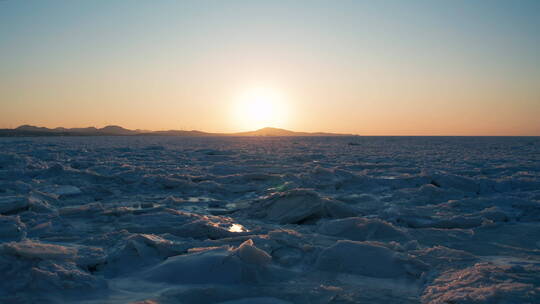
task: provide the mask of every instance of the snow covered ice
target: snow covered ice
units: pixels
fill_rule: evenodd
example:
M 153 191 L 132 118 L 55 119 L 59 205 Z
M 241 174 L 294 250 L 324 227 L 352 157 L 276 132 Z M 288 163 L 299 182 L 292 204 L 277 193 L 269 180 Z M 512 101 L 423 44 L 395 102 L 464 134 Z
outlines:
M 540 138 L 528 137 L 243 137 L 116 137 L 95 137 L 0 138 L 0 303 L 433 303 L 540 303 Z

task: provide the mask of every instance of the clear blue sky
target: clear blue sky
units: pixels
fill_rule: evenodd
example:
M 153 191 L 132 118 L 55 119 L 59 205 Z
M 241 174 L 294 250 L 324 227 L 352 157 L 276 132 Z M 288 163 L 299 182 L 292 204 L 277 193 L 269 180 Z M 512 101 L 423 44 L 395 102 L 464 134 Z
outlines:
M 132 128 L 161 129 L 199 129 L 209 131 L 236 131 L 259 127 L 257 113 L 247 112 L 251 119 L 244 119 L 234 114 L 243 91 L 263 87 L 279 96 L 280 113 L 275 109 L 275 126 L 305 131 L 327 131 L 377 134 L 540 135 L 540 1 L 358 1 L 84 1 L 2 0 L 0 6 L 0 127 L 13 127 L 26 123 L 51 127 L 117 124 Z

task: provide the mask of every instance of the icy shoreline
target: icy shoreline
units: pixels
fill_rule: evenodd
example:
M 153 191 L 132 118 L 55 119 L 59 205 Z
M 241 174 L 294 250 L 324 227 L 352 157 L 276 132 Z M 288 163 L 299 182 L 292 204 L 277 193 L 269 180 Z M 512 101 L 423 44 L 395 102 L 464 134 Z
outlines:
M 540 303 L 540 137 L 454 137 L 232 138 L 117 137 L 79 138 L 0 138 L 0 274 L 0 303 L 70 302 L 113 303 L 351 303 Z

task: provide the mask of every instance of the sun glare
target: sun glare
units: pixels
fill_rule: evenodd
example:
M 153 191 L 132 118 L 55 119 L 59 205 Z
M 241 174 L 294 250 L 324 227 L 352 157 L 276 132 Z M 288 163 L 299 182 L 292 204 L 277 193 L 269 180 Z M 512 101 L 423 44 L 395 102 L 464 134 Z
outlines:
M 239 128 L 245 130 L 253 130 L 265 127 L 281 127 L 285 121 L 285 113 L 284 100 L 283 96 L 274 90 L 265 88 L 254 88 L 241 93 L 238 99 L 235 111 L 235 125 Z

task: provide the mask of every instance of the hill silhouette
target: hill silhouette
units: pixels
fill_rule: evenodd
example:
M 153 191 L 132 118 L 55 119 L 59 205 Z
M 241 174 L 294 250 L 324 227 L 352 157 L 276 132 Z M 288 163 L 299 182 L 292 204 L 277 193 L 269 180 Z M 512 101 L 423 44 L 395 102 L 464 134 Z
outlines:
M 83 128 L 70 128 L 58 127 L 53 129 L 49 128 L 29 125 L 22 125 L 14 129 L 0 129 L 0 136 L 5 137 L 10 136 L 192 136 L 267 136 L 281 136 L 285 137 L 296 136 L 350 136 L 354 134 L 343 134 L 319 132 L 298 132 L 284 129 L 268 127 L 253 131 L 230 133 L 212 133 L 195 130 L 173 130 L 161 131 L 135 130 L 128 129 L 115 125 L 111 125 L 100 128 L 91 127 Z
M 233 133 L 233 135 L 238 136 L 337 136 L 352 135 L 350 134 L 339 134 L 331 133 L 317 132 L 313 133 L 307 132 L 297 132 L 284 129 L 268 127 L 266 127 L 258 130 L 245 132 Z

